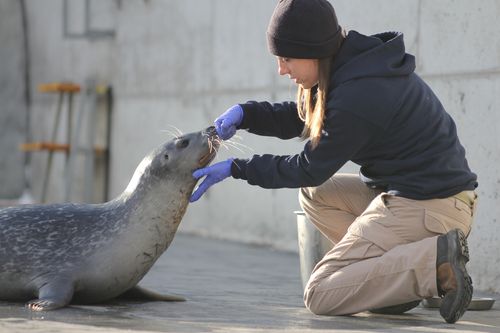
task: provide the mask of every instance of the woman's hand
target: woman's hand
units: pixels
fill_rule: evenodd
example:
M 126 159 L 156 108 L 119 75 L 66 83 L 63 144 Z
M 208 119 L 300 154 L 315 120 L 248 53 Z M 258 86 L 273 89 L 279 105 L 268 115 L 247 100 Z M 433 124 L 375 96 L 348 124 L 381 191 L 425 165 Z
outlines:
M 236 127 L 241 124 L 243 117 L 243 109 L 238 104 L 231 107 L 225 112 L 215 120 L 214 124 L 218 135 L 221 139 L 226 140 L 230 139 L 236 132 Z
M 223 180 L 231 175 L 231 165 L 234 159 L 230 158 L 230 159 L 212 165 L 207 167 L 196 170 L 193 174 L 193 177 L 197 179 L 207 176 L 194 192 L 191 196 L 189 201 L 192 202 L 197 201 L 209 187 Z

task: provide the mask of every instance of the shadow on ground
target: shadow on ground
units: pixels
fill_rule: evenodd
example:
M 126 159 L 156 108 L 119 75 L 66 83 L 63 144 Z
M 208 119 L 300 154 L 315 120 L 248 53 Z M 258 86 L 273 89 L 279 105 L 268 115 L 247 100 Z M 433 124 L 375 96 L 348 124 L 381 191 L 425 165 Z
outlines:
M 326 317 L 313 315 L 304 308 L 302 301 L 298 256 L 293 253 L 282 252 L 264 248 L 179 234 L 168 251 L 163 255 L 140 284 L 157 292 L 181 295 L 187 298 L 186 302 L 166 302 L 128 303 L 115 301 L 106 304 L 87 306 L 74 305 L 63 309 L 41 313 L 32 312 L 24 308 L 22 304 L 0 302 L 0 332 L 68 332 L 119 332 L 128 331 L 179 332 L 396 332 L 500 332 L 500 312 L 497 303 L 492 311 L 470 311 L 455 325 L 444 323 L 437 310 L 419 307 L 402 316 L 388 316 L 363 313 L 354 316 Z

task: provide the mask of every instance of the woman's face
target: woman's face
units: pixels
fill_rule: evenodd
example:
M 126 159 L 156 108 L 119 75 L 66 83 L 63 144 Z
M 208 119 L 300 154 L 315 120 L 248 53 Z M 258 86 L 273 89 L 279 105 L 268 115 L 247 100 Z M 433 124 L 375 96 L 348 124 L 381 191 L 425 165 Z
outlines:
M 278 70 L 280 75 L 288 75 L 291 80 L 294 80 L 295 83 L 301 85 L 305 89 L 310 89 L 318 83 L 319 75 L 318 71 L 319 61 L 318 59 L 299 59 L 291 58 L 277 57 L 278 63 Z

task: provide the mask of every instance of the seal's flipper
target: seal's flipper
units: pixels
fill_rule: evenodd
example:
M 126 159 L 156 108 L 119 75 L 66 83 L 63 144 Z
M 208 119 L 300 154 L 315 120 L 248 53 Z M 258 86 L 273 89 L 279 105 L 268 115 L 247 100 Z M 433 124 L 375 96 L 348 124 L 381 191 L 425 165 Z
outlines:
M 57 300 L 49 299 L 35 299 L 26 303 L 26 307 L 33 311 L 45 311 L 57 309 L 63 307 L 67 305 L 66 303 L 63 303 Z
M 55 309 L 63 307 L 69 304 L 73 296 L 74 288 L 73 283 L 67 280 L 62 280 L 58 279 L 60 280 L 55 280 L 46 284 L 39 289 L 39 298 L 30 301 L 26 303 L 26 307 L 27 307 L 33 311 L 46 311 Z
M 135 286 L 117 297 L 119 299 L 129 300 L 136 301 L 186 301 L 186 299 L 180 296 L 168 295 L 160 294 L 149 290 L 139 286 Z

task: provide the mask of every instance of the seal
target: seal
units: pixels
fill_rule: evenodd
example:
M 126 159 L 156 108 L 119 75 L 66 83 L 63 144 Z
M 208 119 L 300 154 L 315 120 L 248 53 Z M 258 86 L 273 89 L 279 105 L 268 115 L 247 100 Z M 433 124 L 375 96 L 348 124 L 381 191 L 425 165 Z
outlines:
M 103 302 L 118 297 L 131 299 L 171 301 L 183 301 L 182 297 L 157 294 L 136 285 L 171 243 L 188 205 L 190 196 L 197 181 L 192 176 L 193 171 L 210 163 L 216 155 L 220 141 L 213 126 L 202 131 L 187 134 L 167 142 L 146 156 L 139 165 L 124 192 L 113 200 L 102 204 L 82 204 L 68 203 L 18 206 L 0 209 L 0 300 L 27 302 L 26 306 L 35 311 L 51 310 L 63 307 L 71 303 L 84 304 Z

